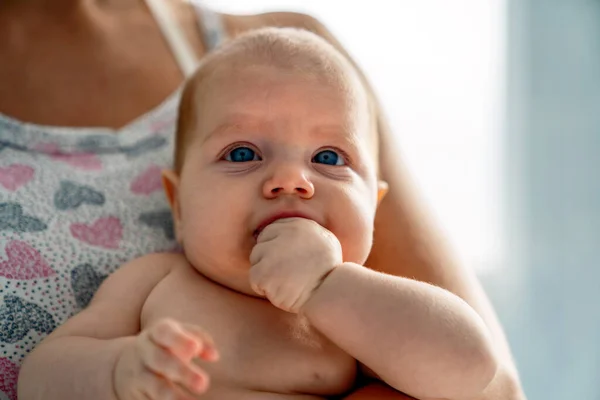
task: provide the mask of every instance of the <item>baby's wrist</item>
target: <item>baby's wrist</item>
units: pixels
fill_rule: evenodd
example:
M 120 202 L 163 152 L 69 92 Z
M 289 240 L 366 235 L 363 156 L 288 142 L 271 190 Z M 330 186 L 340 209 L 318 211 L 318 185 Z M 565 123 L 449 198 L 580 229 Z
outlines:
M 317 285 L 312 289 L 310 294 L 307 299 L 300 308 L 299 313 L 304 315 L 309 318 L 311 313 L 314 311 L 316 312 L 320 307 L 319 303 L 321 298 L 328 298 L 327 293 L 323 293 L 332 290 L 336 291 L 336 285 L 330 284 L 332 280 L 335 280 L 337 275 L 338 276 L 345 273 L 347 269 L 351 268 L 362 267 L 353 263 L 346 262 L 336 265 L 321 277 Z
M 122 370 L 123 366 L 124 358 L 128 356 L 127 352 L 130 351 L 137 337 L 136 335 L 132 337 L 126 337 L 114 340 L 113 344 L 118 348 L 112 366 L 112 372 L 111 376 L 112 380 L 112 388 L 113 398 L 117 400 L 123 400 L 121 394 L 122 379 L 124 375 Z

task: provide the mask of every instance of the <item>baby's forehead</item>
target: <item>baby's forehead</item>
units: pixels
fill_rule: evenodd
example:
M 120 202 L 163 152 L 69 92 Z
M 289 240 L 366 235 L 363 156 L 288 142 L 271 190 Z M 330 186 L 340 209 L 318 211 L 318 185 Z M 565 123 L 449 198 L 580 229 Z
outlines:
M 271 99 L 270 110 L 284 114 L 300 108 L 306 109 L 308 119 L 326 121 L 325 125 L 334 126 L 355 123 L 366 118 L 370 111 L 365 91 L 355 82 L 343 76 L 323 79 L 319 74 L 308 74 L 302 71 L 290 70 L 274 65 L 264 63 L 238 66 L 232 68 L 226 64 L 212 73 L 193 83 L 195 95 L 195 110 L 202 111 L 203 117 L 213 118 L 223 113 L 228 114 L 226 119 L 242 119 L 245 124 L 252 122 L 236 116 L 251 113 L 267 103 L 267 99 Z
M 204 106 L 211 104 L 229 88 L 249 92 L 254 87 L 251 83 L 261 74 L 267 78 L 276 71 L 290 82 L 305 83 L 314 83 L 329 90 L 331 94 L 337 93 L 342 104 L 332 106 L 338 114 L 344 113 L 354 125 L 362 125 L 359 129 L 342 129 L 340 134 L 353 135 L 355 139 L 375 150 L 367 152 L 377 157 L 377 140 L 374 136 L 374 118 L 366 90 L 357 72 L 347 59 L 332 46 L 314 34 L 297 30 L 268 28 L 236 38 L 220 49 L 208 55 L 196 73 L 188 83 L 187 94 L 182 109 L 188 110 L 180 116 L 184 127 L 192 127 L 205 117 L 212 118 L 211 112 Z M 323 114 L 335 114 L 333 110 L 324 109 L 316 111 Z M 251 71 L 255 76 L 247 75 Z
M 237 37 L 217 51 L 213 52 L 206 57 L 197 72 L 194 81 L 203 81 L 227 75 L 227 80 L 231 80 L 241 73 L 251 70 L 255 72 L 275 70 L 282 72 L 287 72 L 297 80 L 314 80 L 333 86 L 350 87 L 363 85 L 355 69 L 346 57 L 341 54 L 336 48 L 322 38 L 310 32 L 291 28 L 268 28 L 257 30 Z
M 266 92 L 288 91 L 289 95 L 285 98 L 286 102 L 279 104 L 284 106 L 271 109 L 281 111 L 286 115 L 288 110 L 300 104 L 306 105 L 306 89 L 313 86 L 316 91 L 309 91 L 310 103 L 315 103 L 307 108 L 312 112 L 306 118 L 306 122 L 312 124 L 311 129 L 318 135 L 352 141 L 358 145 L 371 147 L 374 138 L 373 117 L 366 92 L 357 83 L 342 76 L 334 80 L 321 80 L 298 71 L 291 71 L 269 64 L 237 66 L 233 72 L 225 68 L 221 68 L 207 79 L 199 90 L 203 94 L 197 97 L 197 109 L 206 109 L 199 118 L 208 118 L 214 120 L 218 116 L 218 123 L 227 126 L 223 131 L 237 130 L 264 132 L 272 131 L 269 120 L 278 118 L 277 111 L 265 118 L 261 118 L 264 108 L 253 115 L 252 111 L 260 107 L 262 95 Z M 324 99 L 311 96 L 327 97 L 326 101 Z

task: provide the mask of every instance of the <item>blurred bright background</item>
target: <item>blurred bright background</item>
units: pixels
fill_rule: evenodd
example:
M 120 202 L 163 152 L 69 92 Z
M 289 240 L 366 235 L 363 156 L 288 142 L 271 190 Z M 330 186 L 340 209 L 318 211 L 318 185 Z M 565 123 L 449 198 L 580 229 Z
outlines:
M 377 0 L 361 1 L 315 0 L 205 0 L 206 4 L 220 11 L 236 13 L 284 10 L 307 12 L 317 17 L 337 36 L 368 75 L 382 101 L 400 145 L 398 156 L 405 160 L 422 197 L 463 262 L 478 271 L 507 331 L 529 400 L 600 399 L 600 212 L 600 0 Z

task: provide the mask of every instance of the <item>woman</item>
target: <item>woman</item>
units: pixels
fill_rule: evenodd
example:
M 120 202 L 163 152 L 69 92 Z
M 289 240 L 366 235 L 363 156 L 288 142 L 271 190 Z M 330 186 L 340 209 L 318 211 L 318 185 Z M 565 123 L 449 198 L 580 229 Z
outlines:
M 172 137 L 181 83 L 200 58 L 227 37 L 262 26 L 294 26 L 310 30 L 341 46 L 317 20 L 303 14 L 275 13 L 245 16 L 219 15 L 198 5 L 178 1 L 150 0 L 7 0 L 0 2 L 0 164 L 0 253 L 0 286 L 5 292 L 0 308 L 0 391 L 11 399 L 16 397 L 16 379 L 21 359 L 41 338 L 86 304 L 103 278 L 125 261 L 150 252 L 171 250 L 174 245 L 170 230 L 167 206 L 159 190 L 158 171 L 171 163 Z M 376 224 L 375 246 L 368 264 L 371 268 L 432 283 L 456 293 L 478 311 L 493 333 L 503 364 L 483 399 L 523 399 L 517 376 L 504 335 L 488 301 L 473 273 L 456 265 L 423 216 L 394 147 L 390 131 L 378 109 L 382 176 L 390 185 L 390 191 L 381 205 Z M 353 393 L 349 399 L 408 398 L 375 383 Z

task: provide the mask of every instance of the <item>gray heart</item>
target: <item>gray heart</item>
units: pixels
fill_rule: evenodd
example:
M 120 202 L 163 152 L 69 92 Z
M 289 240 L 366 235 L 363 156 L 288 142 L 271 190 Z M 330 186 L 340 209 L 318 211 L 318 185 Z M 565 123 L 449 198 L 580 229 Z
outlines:
M 118 150 L 118 143 L 119 145 L 118 137 L 114 135 L 110 136 L 100 135 L 92 135 L 84 138 L 78 141 L 77 145 L 78 149 L 87 153 L 103 154 L 108 153 L 113 153 Z
M 121 148 L 121 151 L 130 157 L 136 157 L 145 153 L 156 150 L 162 147 L 167 144 L 167 140 L 165 138 L 156 136 L 151 136 L 153 137 L 146 138 L 139 141 L 130 146 L 125 146 Z
M 174 226 L 171 211 L 169 210 L 161 210 L 161 211 L 142 213 L 139 217 L 139 221 L 144 224 L 153 228 L 162 229 L 164 233 L 167 238 L 172 240 L 175 238 L 174 231 Z
M 79 185 L 69 181 L 62 181 L 61 184 L 60 189 L 55 193 L 54 200 L 55 207 L 60 210 L 74 209 L 85 203 L 93 205 L 103 205 L 105 202 L 105 196 L 100 192 L 88 186 L 83 185 Z
M 27 150 L 27 147 L 22 145 L 17 145 L 17 144 L 5 141 L 0 141 L 0 151 L 1 151 L 6 148 L 10 148 L 14 150 L 21 151 Z
M 98 274 L 91 265 L 86 263 L 87 264 L 81 264 L 71 271 L 71 284 L 78 306 L 82 309 L 87 306 L 102 283 L 107 277 L 107 275 Z
M 0 203 L 0 231 L 5 230 L 10 230 L 18 232 L 33 232 L 42 231 L 47 229 L 47 225 L 37 218 L 23 215 L 23 210 L 21 205 L 17 203 Z
M 56 323 L 51 315 L 36 304 L 27 302 L 13 295 L 5 295 L 4 300 L 4 304 L 0 306 L 0 341 L 7 343 L 15 343 L 23 339 L 31 329 L 41 333 L 49 334 L 55 329 Z

